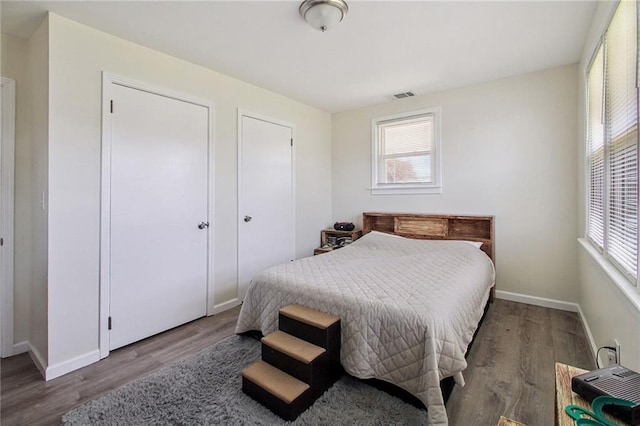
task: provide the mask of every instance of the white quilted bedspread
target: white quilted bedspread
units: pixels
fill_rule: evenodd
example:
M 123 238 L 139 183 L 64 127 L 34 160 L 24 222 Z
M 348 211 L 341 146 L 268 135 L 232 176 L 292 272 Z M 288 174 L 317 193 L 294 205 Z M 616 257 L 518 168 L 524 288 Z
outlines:
M 394 384 L 408 391 L 426 404 L 430 425 L 446 425 L 448 421 L 439 384 L 441 379 L 458 374 L 466 368 L 465 353 L 483 313 L 483 308 L 495 279 L 493 264 L 482 251 L 466 242 L 414 240 L 372 232 L 343 248 L 321 255 L 301 259 L 267 269 L 253 278 L 242 307 L 236 328 L 237 333 L 258 329 L 265 335 L 277 329 L 278 309 L 289 304 L 296 303 L 339 316 L 341 320 L 341 362 L 347 373 L 359 378 L 377 378 Z

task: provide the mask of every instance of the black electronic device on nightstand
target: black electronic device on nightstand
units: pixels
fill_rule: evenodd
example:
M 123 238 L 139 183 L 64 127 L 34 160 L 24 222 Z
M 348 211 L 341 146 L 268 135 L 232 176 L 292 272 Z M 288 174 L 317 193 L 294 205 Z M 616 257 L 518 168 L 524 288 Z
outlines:
M 618 365 L 614 365 L 605 368 L 596 370 L 573 377 L 571 382 L 573 391 L 590 402 L 600 396 L 610 396 L 631 401 L 637 404 L 632 407 L 626 407 L 607 405 L 604 408 L 605 411 L 632 425 L 640 425 L 640 374 L 623 366 Z

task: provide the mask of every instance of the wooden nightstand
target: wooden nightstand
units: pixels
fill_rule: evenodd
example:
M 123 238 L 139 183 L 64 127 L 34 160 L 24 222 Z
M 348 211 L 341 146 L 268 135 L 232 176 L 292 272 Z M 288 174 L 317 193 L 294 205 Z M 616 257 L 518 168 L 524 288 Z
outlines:
M 317 255 L 329 252 L 330 251 L 334 250 L 334 247 L 321 247 L 314 249 L 314 255 Z
M 340 238 L 344 238 L 348 240 L 354 241 L 362 236 L 362 230 L 345 231 L 337 230 L 329 228 L 321 231 L 321 238 L 320 247 L 314 250 L 314 255 L 316 255 L 328 252 L 338 248 L 336 241 Z

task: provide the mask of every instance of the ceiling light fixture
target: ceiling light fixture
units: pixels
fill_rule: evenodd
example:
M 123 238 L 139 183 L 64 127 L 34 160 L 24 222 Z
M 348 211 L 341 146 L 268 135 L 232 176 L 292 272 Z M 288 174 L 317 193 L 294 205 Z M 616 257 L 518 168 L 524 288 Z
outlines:
M 299 12 L 306 22 L 315 29 L 323 32 L 341 22 L 348 12 L 348 6 L 344 0 L 306 0 L 299 6 Z

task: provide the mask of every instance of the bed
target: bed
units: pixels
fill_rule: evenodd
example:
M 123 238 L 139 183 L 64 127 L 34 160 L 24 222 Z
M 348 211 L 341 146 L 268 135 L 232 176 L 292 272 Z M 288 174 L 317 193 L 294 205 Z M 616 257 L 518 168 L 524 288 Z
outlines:
M 339 316 L 341 320 L 341 363 L 346 372 L 361 379 L 377 379 L 394 385 L 410 393 L 427 406 L 430 425 L 444 425 L 448 423 L 440 381 L 451 376 L 462 385 L 462 371 L 467 367 L 465 355 L 493 292 L 495 277 L 493 262 L 493 217 L 378 213 L 363 213 L 363 237 L 345 247 L 317 256 L 301 259 L 267 269 L 253 278 L 241 309 L 235 333 L 258 331 L 265 335 L 277 330 L 277 313 L 281 307 L 295 303 Z

